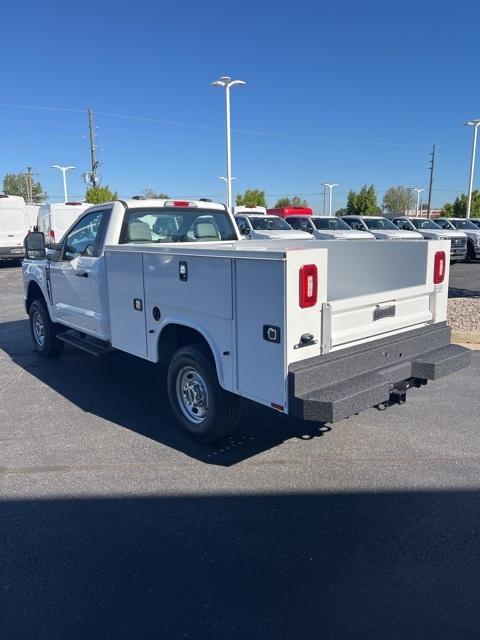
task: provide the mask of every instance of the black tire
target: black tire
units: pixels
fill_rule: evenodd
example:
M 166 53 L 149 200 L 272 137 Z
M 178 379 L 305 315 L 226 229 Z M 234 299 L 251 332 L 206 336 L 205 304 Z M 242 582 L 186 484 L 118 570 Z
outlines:
M 174 354 L 168 367 L 167 380 L 168 397 L 174 415 L 179 424 L 191 435 L 200 442 L 207 443 L 222 439 L 232 434 L 238 425 L 239 419 L 239 397 L 222 389 L 219 383 L 215 366 L 201 345 L 190 345 L 181 348 Z
M 42 356 L 51 358 L 59 355 L 63 349 L 64 343 L 55 336 L 59 331 L 59 327 L 51 321 L 48 311 L 44 302 L 39 299 L 35 299 L 32 303 L 29 310 L 30 326 L 31 335 L 34 349 Z M 43 333 L 43 341 L 40 335 L 40 327 L 42 327 Z
M 465 260 L 467 262 L 471 262 L 476 259 L 475 258 L 475 249 L 472 241 L 470 239 L 467 244 L 467 254 Z

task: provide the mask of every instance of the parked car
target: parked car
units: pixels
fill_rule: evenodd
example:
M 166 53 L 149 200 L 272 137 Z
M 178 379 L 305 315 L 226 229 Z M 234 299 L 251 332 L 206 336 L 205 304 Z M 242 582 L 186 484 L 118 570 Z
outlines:
M 275 239 L 280 239 L 299 240 L 312 239 L 311 235 L 302 231 L 296 231 L 283 219 L 277 216 L 262 214 L 256 214 L 252 215 L 236 215 L 235 218 L 239 231 L 242 237 L 250 240 Z
M 266 214 L 268 210 L 264 207 L 260 206 L 250 206 L 238 205 L 233 207 L 233 211 L 234 215 L 241 214 Z
M 24 239 L 30 230 L 30 224 L 27 213 L 25 202 L 23 197 L 0 194 L 0 260 L 17 260 L 23 258 L 24 254 Z
M 447 240 L 451 241 L 450 258 L 451 262 L 461 261 L 465 259 L 467 252 L 467 237 L 465 233 L 461 231 L 450 229 L 444 229 L 431 220 L 419 217 L 413 218 L 405 216 L 396 216 L 390 219 L 397 227 L 403 230 L 417 232 L 421 233 L 424 239 Z
M 360 240 L 370 239 L 375 240 L 373 233 L 351 229 L 344 221 L 337 217 L 310 216 L 290 215 L 284 219 L 293 229 L 306 232 L 310 234 L 316 239 L 355 239 Z
M 376 239 L 385 240 L 422 240 L 423 238 L 421 234 L 417 232 L 405 231 L 401 230 L 387 218 L 380 216 L 358 216 L 349 215 L 340 217 L 352 228 L 356 230 L 370 232 L 374 235 Z
M 80 202 L 62 202 L 42 205 L 38 212 L 38 219 L 37 226 L 38 230 L 44 233 L 46 244 L 52 244 L 60 241 L 64 233 L 79 216 L 81 214 L 92 205 L 88 203 Z
M 119 350 L 154 363 L 167 365 L 167 392 L 177 422 L 196 438 L 207 443 L 231 434 L 238 423 L 240 396 L 299 419 L 334 422 L 372 406 L 405 401 L 406 391 L 469 365 L 471 350 L 450 343 L 450 329 L 446 322 L 449 266 L 447 241 L 391 243 L 290 241 L 283 240 L 241 242 L 233 217 L 222 204 L 171 200 L 129 200 L 99 204 L 84 212 L 66 232 L 58 250 L 47 256 L 42 232 L 28 234 L 25 241 L 27 256 L 22 269 L 25 300 L 34 348 L 44 358 L 59 355 L 65 343 L 98 356 Z M 158 227 L 172 229 L 166 236 L 154 241 Z M 176 225 L 160 225 L 162 218 L 175 218 Z M 448 401 L 448 386 L 444 386 L 444 401 Z M 55 375 L 63 375 L 59 365 Z
M 476 259 L 474 258 L 480 259 L 480 230 L 470 219 L 462 218 L 455 218 L 437 218 L 436 223 L 444 229 L 449 229 L 460 230 L 466 234 L 467 238 L 467 249 L 466 260 L 469 261 Z

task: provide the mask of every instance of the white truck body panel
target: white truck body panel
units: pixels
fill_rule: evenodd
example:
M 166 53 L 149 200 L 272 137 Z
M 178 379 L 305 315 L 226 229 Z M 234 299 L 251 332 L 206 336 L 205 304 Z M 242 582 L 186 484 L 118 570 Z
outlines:
M 24 253 L 23 244 L 24 239 L 30 229 L 30 225 L 23 197 L 17 196 L 2 196 L 0 199 L 0 259 L 19 258 L 23 257 Z

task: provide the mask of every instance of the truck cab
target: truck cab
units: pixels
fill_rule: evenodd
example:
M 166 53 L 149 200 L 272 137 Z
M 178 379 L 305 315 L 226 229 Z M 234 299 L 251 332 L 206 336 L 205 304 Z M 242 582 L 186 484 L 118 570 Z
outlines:
M 388 219 L 382 216 L 360 216 L 348 215 L 341 218 L 353 229 L 372 233 L 376 239 L 383 240 L 423 240 L 421 233 L 401 230 L 392 222 Z
M 462 218 L 442 218 L 436 218 L 436 223 L 444 230 L 455 230 L 463 232 L 467 237 L 467 245 L 466 260 L 469 261 L 476 259 L 480 259 L 480 230 L 470 219 Z
M 363 231 L 351 229 L 344 221 L 337 217 L 289 215 L 285 220 L 295 229 L 309 233 L 316 239 L 367 240 L 374 240 L 375 236 L 371 233 Z
M 23 258 L 24 254 L 24 239 L 30 230 L 30 223 L 27 212 L 25 202 L 23 197 L 0 194 L 0 260 L 17 260 Z
M 311 239 L 312 236 L 302 231 L 295 231 L 287 221 L 278 216 L 263 214 L 238 214 L 235 218 L 239 231 L 242 237 L 250 240 L 281 239 L 296 240 L 304 240 Z
M 405 216 L 396 216 L 391 218 L 392 222 L 400 229 L 407 231 L 420 233 L 424 239 L 431 240 L 450 240 L 451 245 L 450 254 L 450 258 L 451 262 L 461 261 L 466 257 L 467 249 L 467 235 L 463 232 L 451 229 L 443 229 L 433 221 L 429 219 L 418 217 L 412 218 Z

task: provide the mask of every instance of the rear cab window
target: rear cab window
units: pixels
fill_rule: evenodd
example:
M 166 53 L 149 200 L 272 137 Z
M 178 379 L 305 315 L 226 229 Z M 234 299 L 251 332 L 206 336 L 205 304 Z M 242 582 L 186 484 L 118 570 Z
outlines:
M 158 207 L 150 208 L 129 209 L 125 214 L 120 240 L 120 244 L 191 242 L 230 241 L 237 240 L 237 236 L 230 218 L 225 211 L 199 208 Z

